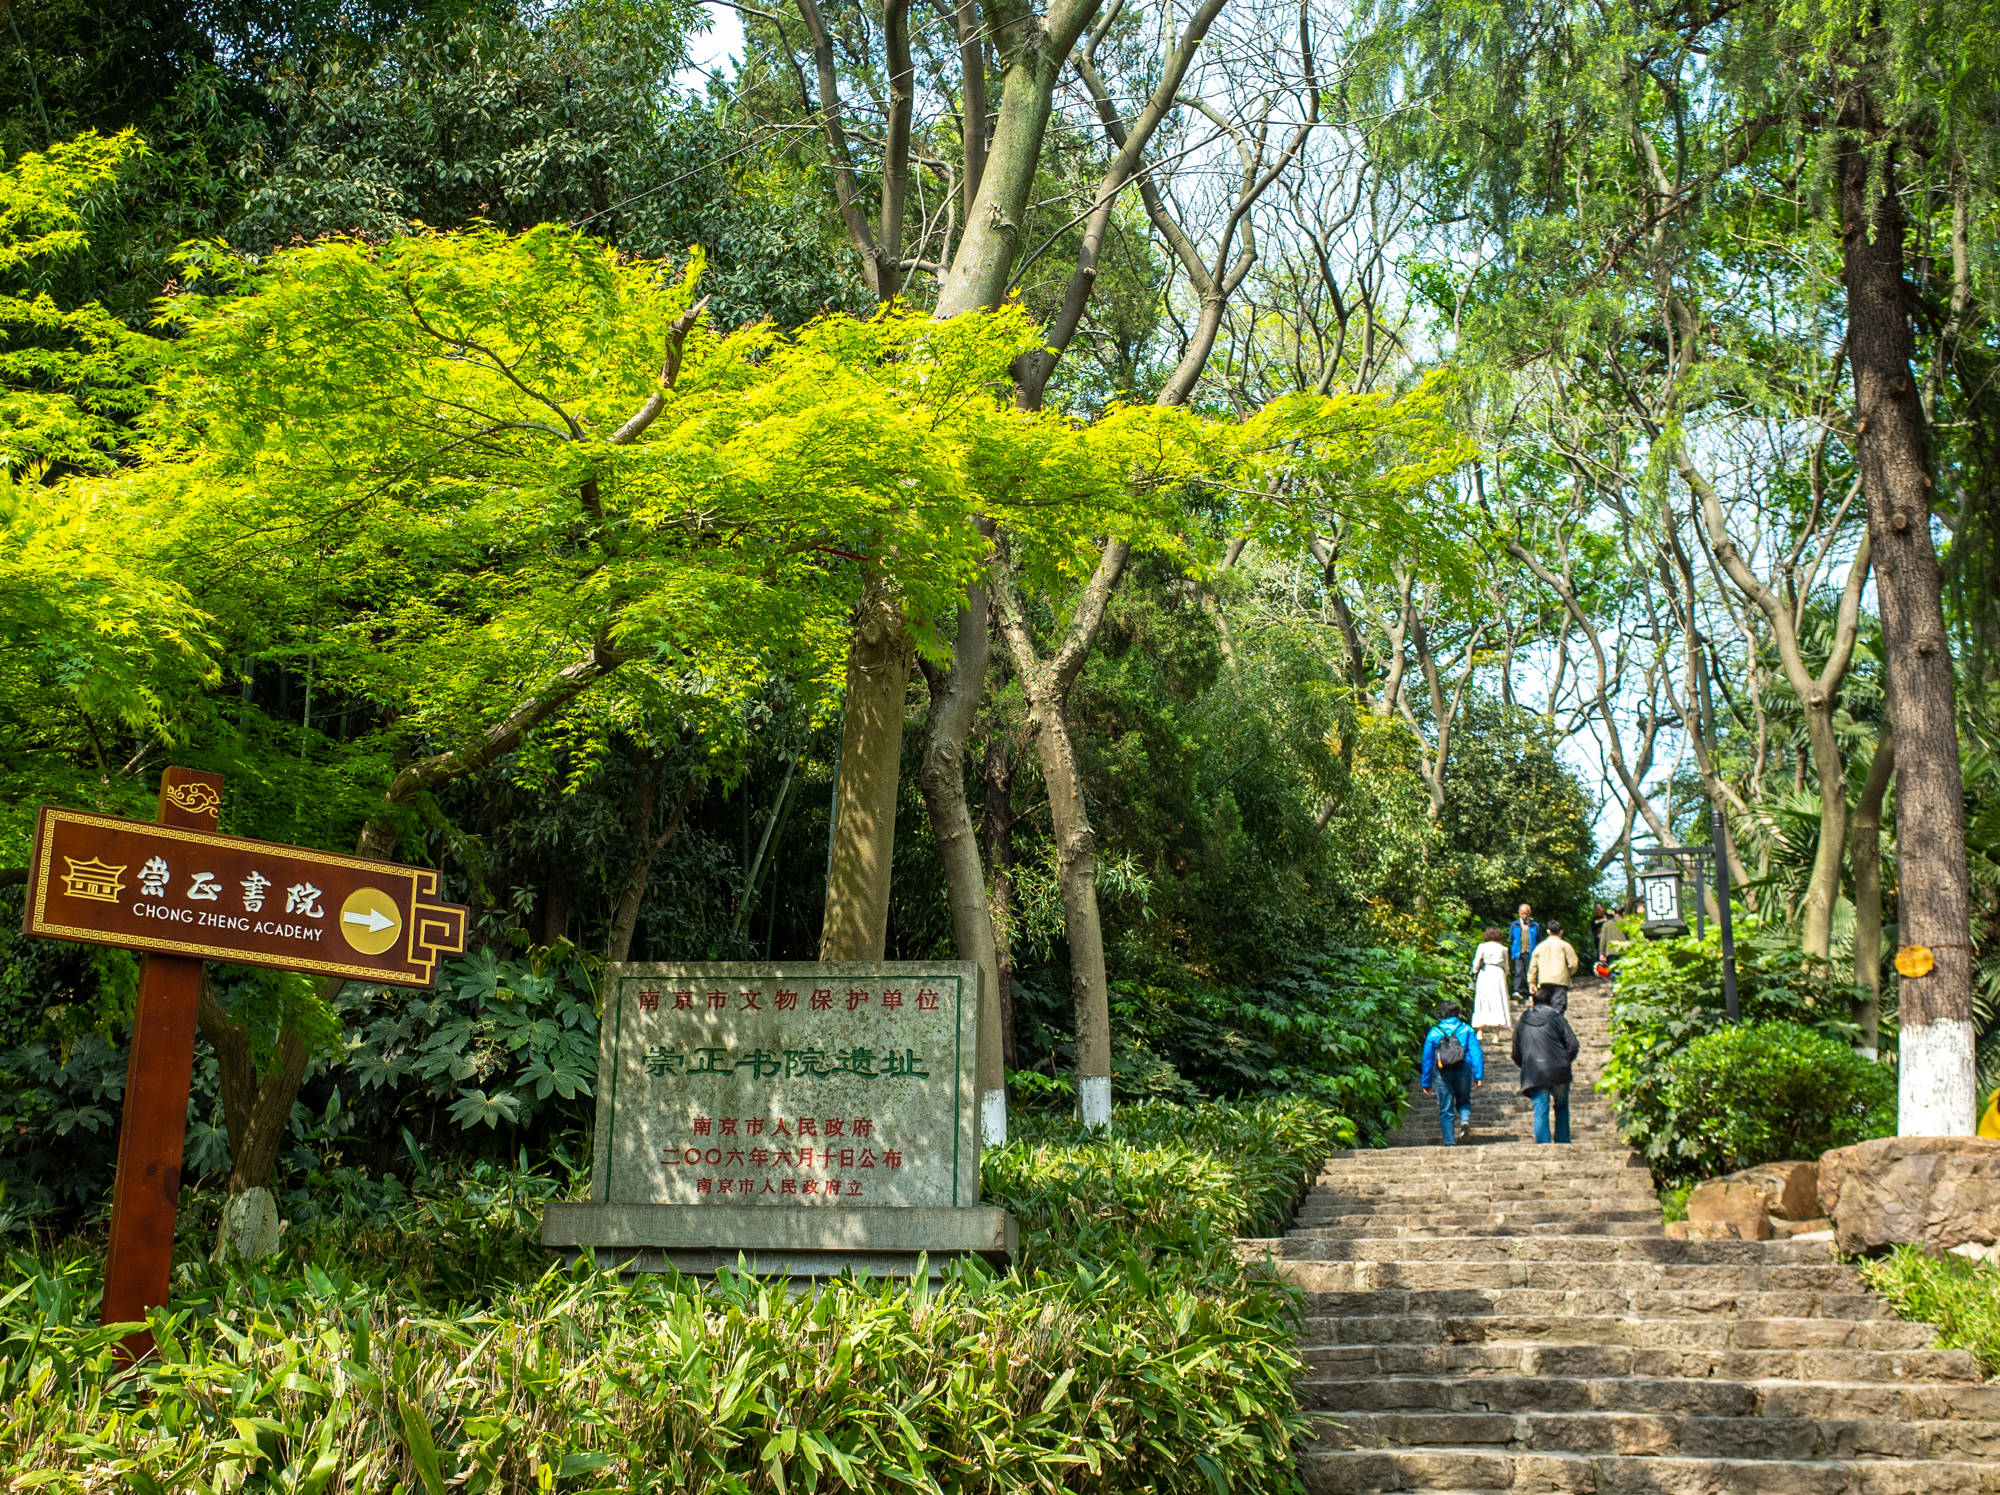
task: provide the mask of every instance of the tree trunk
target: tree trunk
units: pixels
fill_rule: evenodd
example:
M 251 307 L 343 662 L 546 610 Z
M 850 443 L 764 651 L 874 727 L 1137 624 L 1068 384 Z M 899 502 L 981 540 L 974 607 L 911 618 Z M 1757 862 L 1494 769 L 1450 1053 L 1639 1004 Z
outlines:
M 820 958 L 881 960 L 885 944 L 896 791 L 909 657 L 899 606 L 891 627 L 865 602 L 849 652 L 847 702 L 837 794 L 839 817 L 834 832 Z M 1027 10 L 1001 25 L 992 39 L 1004 56 L 1001 105 L 958 248 L 940 287 L 935 313 L 941 319 L 997 306 L 1005 295 L 1060 73 L 1102 0 L 1057 0 L 1044 19 Z M 872 707 L 856 695 L 858 683 L 876 692 Z M 872 240 L 867 228 L 849 223 L 858 243 Z M 824 82 L 822 106 L 834 95 Z M 893 676 L 895 702 L 887 703 Z
M 227 1187 L 231 1196 L 268 1185 L 289 1126 L 292 1108 L 310 1061 L 310 1049 L 288 1025 L 280 1030 L 273 1068 L 259 1076 L 247 1027 L 230 1016 L 205 979 L 198 1009 L 198 1025 L 217 1055 L 220 1093 L 231 1146 L 232 1167 Z
M 1821 806 L 1818 845 L 1801 912 L 1801 949 L 1805 955 L 1823 962 L 1831 959 L 1833 917 L 1841 886 L 1842 863 L 1848 836 L 1847 790 L 1842 757 L 1831 720 L 1831 702 L 1823 693 L 1805 703 L 1805 715 Z
M 1899 981 L 1900 1132 L 1905 1135 L 1972 1135 L 1976 1121 L 1970 955 L 1970 902 L 1952 658 L 1944 621 L 1940 567 L 1932 537 L 1927 433 L 1911 368 L 1914 349 L 1903 272 L 1905 225 L 1896 193 L 1893 146 L 1881 162 L 1880 194 L 1870 189 L 1870 149 L 1887 135 L 1868 93 L 1858 89 L 1842 110 L 1839 191 L 1845 288 L 1848 296 L 1848 356 L 1853 372 L 1860 472 L 1867 501 L 1896 757 L 1900 944 L 1929 948 L 1934 962 L 1928 974 Z
M 1676 465 L 1697 501 L 1696 512 L 1716 563 L 1748 600 L 1766 616 L 1783 669 L 1804 713 L 1811 760 L 1821 803 L 1819 838 L 1801 913 L 1803 953 L 1822 963 L 1831 959 L 1833 913 L 1839 896 L 1847 835 L 1848 807 L 1844 760 L 1832 721 L 1859 632 L 1860 603 L 1872 560 L 1872 544 L 1865 534 L 1848 569 L 1826 662 L 1816 676 L 1809 667 L 1799 641 L 1792 603 L 1752 569 L 1729 533 L 1719 497 L 1682 445 L 1675 452 Z
M 1030 728 L 1049 799 L 1070 964 L 1075 1021 L 1079 1116 L 1086 1129 L 1108 1127 L 1111 1113 L 1108 977 L 1095 883 L 1094 831 L 1089 822 L 1083 783 L 1066 720 L 1067 696 L 1086 658 L 1129 554 L 1129 542 L 1112 540 L 1106 546 L 1059 651 L 1046 661 L 1038 655 L 1005 551 L 996 558 L 995 571 L 1006 638 L 1027 699 Z
M 1004 57 L 1001 104 L 961 240 L 939 292 L 935 313 L 942 318 L 997 306 L 1004 295 L 1012 269 L 1050 115 L 1054 89 L 1079 37 L 1098 11 L 1102 0 L 1056 0 L 1045 19 L 1029 14 L 994 38 Z
M 1852 872 L 1855 915 L 1853 963 L 1855 983 L 1867 990 L 1867 998 L 1858 1005 L 1856 1018 L 1862 1029 L 1860 1048 L 1870 1059 L 1877 1057 L 1879 1046 L 1882 923 L 1883 911 L 1880 865 L 1880 830 L 1886 792 L 1893 771 L 1894 743 L 1892 730 L 1885 726 L 1878 740 L 1864 788 L 1849 825 L 1849 860 Z
M 1015 818 L 1012 800 L 1013 759 L 1010 745 L 1004 733 L 996 730 L 989 740 L 982 770 L 983 792 L 982 823 L 996 956 L 998 1002 L 1005 1064 L 1010 1068 L 1019 1068 L 1012 982 L 1014 964 L 1012 955 L 1014 868 L 1013 830 Z
M 923 666 L 932 696 L 919 778 L 944 870 L 956 947 L 961 959 L 974 961 L 980 969 L 977 1069 L 982 1145 L 1004 1145 L 1008 1133 L 997 948 L 978 842 L 969 809 L 964 773 L 966 744 L 984 687 L 990 648 L 985 587 L 974 586 L 959 617 L 950 671 Z
M 834 831 L 819 957 L 822 961 L 880 961 L 884 958 L 902 738 L 910 653 L 899 598 L 885 581 L 873 577 L 857 612 L 847 665 L 837 822 Z
M 606 945 L 606 963 L 622 963 L 628 959 L 642 903 L 649 884 L 650 871 L 660 853 L 676 837 L 697 786 L 691 781 L 682 791 L 663 829 L 656 836 L 652 829 L 657 787 L 656 771 L 650 767 L 641 769 L 634 807 L 633 827 L 640 850 L 615 903 Z

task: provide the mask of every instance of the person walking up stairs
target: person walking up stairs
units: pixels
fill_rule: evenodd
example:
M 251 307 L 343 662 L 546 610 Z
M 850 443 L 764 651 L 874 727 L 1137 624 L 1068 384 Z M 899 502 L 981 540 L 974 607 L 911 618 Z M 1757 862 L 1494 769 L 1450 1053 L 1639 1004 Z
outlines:
M 1609 1104 L 1594 1089 L 1607 1045 L 1608 987 L 1588 980 L 1573 987 L 1567 1016 L 1578 1037 L 1570 1147 L 1536 1147 L 1512 1063 L 1490 1048 L 1475 1154 L 1437 1147 L 1437 1111 L 1414 1103 L 1388 1149 L 1335 1154 L 1284 1237 L 1255 1244 L 1306 1296 L 1304 1393 L 1317 1425 L 1300 1470 L 1313 1495 L 1383 1492 L 1569 1492 L 1578 1495 L 2000 1495 L 2000 1386 L 1983 1385 L 1970 1354 L 1933 1349 L 1929 1326 L 1901 1321 L 1819 1242 L 1668 1241 L 1647 1167 L 1618 1140 Z

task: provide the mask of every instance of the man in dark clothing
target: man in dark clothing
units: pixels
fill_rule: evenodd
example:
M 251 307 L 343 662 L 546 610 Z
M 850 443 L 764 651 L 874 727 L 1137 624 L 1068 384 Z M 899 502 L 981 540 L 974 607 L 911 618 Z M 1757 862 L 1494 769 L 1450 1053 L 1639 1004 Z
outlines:
M 1534 1138 L 1540 1144 L 1571 1142 L 1568 1099 L 1573 1064 L 1580 1051 L 1580 1042 L 1564 1016 L 1549 1005 L 1550 989 L 1546 987 L 1534 994 L 1533 1004 L 1516 1025 L 1511 1055 L 1520 1069 L 1522 1093 L 1532 1098 Z
M 1516 920 L 1509 926 L 1509 948 L 1513 993 L 1518 996 L 1528 996 L 1528 966 L 1533 951 L 1542 938 L 1540 924 L 1533 919 L 1531 906 L 1523 902 L 1518 908 Z

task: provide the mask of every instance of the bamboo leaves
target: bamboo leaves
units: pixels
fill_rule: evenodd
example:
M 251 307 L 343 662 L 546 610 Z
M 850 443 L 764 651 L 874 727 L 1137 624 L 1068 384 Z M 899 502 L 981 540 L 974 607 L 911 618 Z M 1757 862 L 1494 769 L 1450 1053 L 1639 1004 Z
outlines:
M 168 1355 L 122 1378 L 83 1284 L 89 1263 L 14 1262 L 19 1284 L 0 1300 L 0 1461 L 21 1471 L 12 1488 L 359 1495 L 385 1491 L 526 1495 L 907 1491 L 1004 1495 L 1295 1488 L 1287 1445 L 1303 1426 L 1292 1388 L 1291 1299 L 1282 1288 L 1241 1274 L 1224 1233 L 1190 1225 L 1210 1208 L 1266 1210 L 1291 1197 L 1342 1124 L 1327 1112 L 1297 1105 L 1135 1114 L 1126 1132 L 1147 1139 L 1161 1166 L 1136 1181 L 1120 1181 L 1136 1150 L 1086 1141 L 1015 1142 L 993 1183 L 1028 1214 L 1052 1271 L 1002 1277 L 973 1266 L 930 1285 L 835 1281 L 811 1295 L 725 1273 L 710 1290 L 671 1276 L 625 1282 L 582 1261 L 519 1280 L 496 1276 L 472 1297 L 433 1301 L 408 1277 L 357 1278 L 341 1262 L 353 1239 L 337 1226 L 313 1247 L 323 1260 L 289 1277 L 206 1275 L 198 1298 L 154 1327 Z M 1137 1218 L 1155 1222 L 1142 1242 L 1112 1246 L 1108 1265 L 1068 1265 L 1069 1247 L 1128 1241 Z M 467 1227 L 519 1231 L 511 1216 L 465 1198 Z M 1201 1193 L 1166 1196 L 1176 1172 L 1206 1162 Z M 434 1224 L 423 1251 L 456 1249 Z M 1070 1209 L 1077 1182 L 1090 1204 Z

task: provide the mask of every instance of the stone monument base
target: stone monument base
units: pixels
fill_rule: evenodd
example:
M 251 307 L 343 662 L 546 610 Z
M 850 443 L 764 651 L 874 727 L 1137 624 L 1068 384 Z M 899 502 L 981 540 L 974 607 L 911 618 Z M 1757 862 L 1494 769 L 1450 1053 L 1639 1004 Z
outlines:
M 558 1249 L 591 1249 L 602 1264 L 634 1272 L 676 1270 L 690 1276 L 713 1276 L 721 1268 L 798 1278 L 830 1278 L 847 1271 L 876 1276 L 912 1276 L 923 1259 L 934 1277 L 951 1258 L 975 1255 L 1003 1268 L 1018 1248 L 1018 1225 L 1007 1211 L 992 1207 L 876 1207 L 857 1209 L 778 1205 L 738 1208 L 691 1205 L 564 1203 L 548 1205 L 543 1218 L 542 1244 Z

